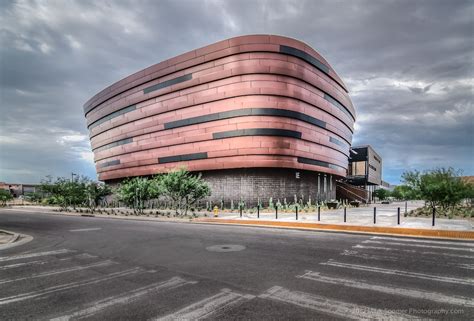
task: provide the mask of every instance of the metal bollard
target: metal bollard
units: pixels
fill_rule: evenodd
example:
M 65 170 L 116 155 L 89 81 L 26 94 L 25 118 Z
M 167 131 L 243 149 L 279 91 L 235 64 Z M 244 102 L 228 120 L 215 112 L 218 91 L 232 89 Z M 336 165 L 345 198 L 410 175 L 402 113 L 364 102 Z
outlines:
M 242 206 L 241 205 L 239 206 L 240 212 L 240 218 L 242 218 Z
M 296 206 L 296 220 L 298 220 L 298 206 Z
M 278 206 L 275 206 L 275 217 L 277 221 L 278 218 Z
M 259 213 L 260 205 L 257 205 L 257 218 L 261 217 L 260 216 L 260 211 Z
M 346 207 L 344 207 L 344 223 L 346 223 Z
M 435 226 L 435 208 L 433 208 L 432 215 L 432 226 Z
M 407 200 L 405 203 L 405 217 L 407 214 Z
M 373 220 L 374 224 L 376 224 L 376 207 L 374 207 Z
M 397 225 L 400 225 L 400 207 L 398 207 L 397 210 Z
M 318 221 L 320 221 L 320 206 L 318 206 Z

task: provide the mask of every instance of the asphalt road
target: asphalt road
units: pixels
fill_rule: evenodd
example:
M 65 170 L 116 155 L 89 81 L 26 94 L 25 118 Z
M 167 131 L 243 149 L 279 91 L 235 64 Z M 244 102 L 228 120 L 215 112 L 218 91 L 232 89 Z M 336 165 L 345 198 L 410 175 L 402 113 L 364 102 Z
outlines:
M 152 222 L 64 216 L 0 210 L 0 228 L 34 236 L 33 242 L 0 251 L 0 319 L 53 319 L 130 320 L 161 319 L 257 320 L 354 319 L 449 319 L 474 320 L 474 243 L 347 234 L 185 223 Z

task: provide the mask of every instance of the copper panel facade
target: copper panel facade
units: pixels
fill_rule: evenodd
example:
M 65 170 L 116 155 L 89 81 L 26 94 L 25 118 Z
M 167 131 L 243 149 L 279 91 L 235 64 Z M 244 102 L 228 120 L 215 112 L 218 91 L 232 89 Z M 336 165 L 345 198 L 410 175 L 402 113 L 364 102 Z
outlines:
M 183 165 L 192 171 L 214 173 L 224 169 L 281 168 L 345 177 L 348 169 L 348 159 L 356 113 L 344 83 L 322 56 L 304 43 L 290 38 L 268 35 L 252 35 L 228 39 L 184 54 L 154 65 L 121 80 L 92 97 L 84 106 L 99 180 L 114 181 L 133 176 L 151 175 L 167 171 L 174 167 Z

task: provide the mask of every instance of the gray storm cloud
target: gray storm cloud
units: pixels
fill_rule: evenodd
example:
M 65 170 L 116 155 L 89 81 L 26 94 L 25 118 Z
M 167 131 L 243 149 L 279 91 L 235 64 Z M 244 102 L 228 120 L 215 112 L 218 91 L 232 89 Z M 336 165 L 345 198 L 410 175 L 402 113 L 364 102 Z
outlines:
M 207 44 L 241 34 L 264 33 L 279 34 L 303 40 L 324 55 L 349 86 L 358 114 L 354 144 L 371 144 L 384 158 L 384 179 L 396 184 L 405 169 L 424 169 L 439 166 L 454 166 L 473 176 L 474 137 L 473 84 L 473 59 L 474 1 L 219 1 L 206 1 L 26 1 L 0 2 L 0 87 L 0 181 L 17 182 L 37 182 L 46 175 L 70 175 L 71 171 L 96 178 L 82 107 L 83 103 L 98 91 L 129 74 L 165 59 Z

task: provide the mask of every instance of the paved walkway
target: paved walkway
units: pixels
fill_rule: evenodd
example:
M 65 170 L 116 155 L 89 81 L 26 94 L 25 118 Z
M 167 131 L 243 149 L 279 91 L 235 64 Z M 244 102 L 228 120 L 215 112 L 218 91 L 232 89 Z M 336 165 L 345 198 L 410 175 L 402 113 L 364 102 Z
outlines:
M 404 217 L 405 207 L 405 202 L 396 202 L 389 204 L 372 204 L 363 207 L 346 209 L 346 222 L 344 222 L 344 209 L 330 210 L 321 211 L 320 218 L 320 222 L 316 213 L 299 212 L 298 221 L 311 223 L 316 222 L 322 224 L 342 224 L 362 226 L 377 226 L 432 229 L 455 230 L 469 231 L 473 230 L 473 221 L 471 220 L 440 218 L 436 218 L 434 228 L 432 225 L 432 217 Z M 241 219 L 239 213 L 220 213 L 219 218 L 223 219 L 252 220 L 257 219 L 257 214 L 243 214 Z M 278 212 L 278 221 L 285 221 L 292 222 L 296 221 L 296 217 L 295 212 L 289 213 Z M 415 201 L 407 202 L 407 212 L 423 206 L 425 202 Z M 275 212 L 270 213 L 260 213 L 260 220 L 275 221 Z M 397 218 L 397 210 L 400 206 L 400 225 L 398 225 Z M 376 207 L 376 224 L 374 224 L 374 207 Z

